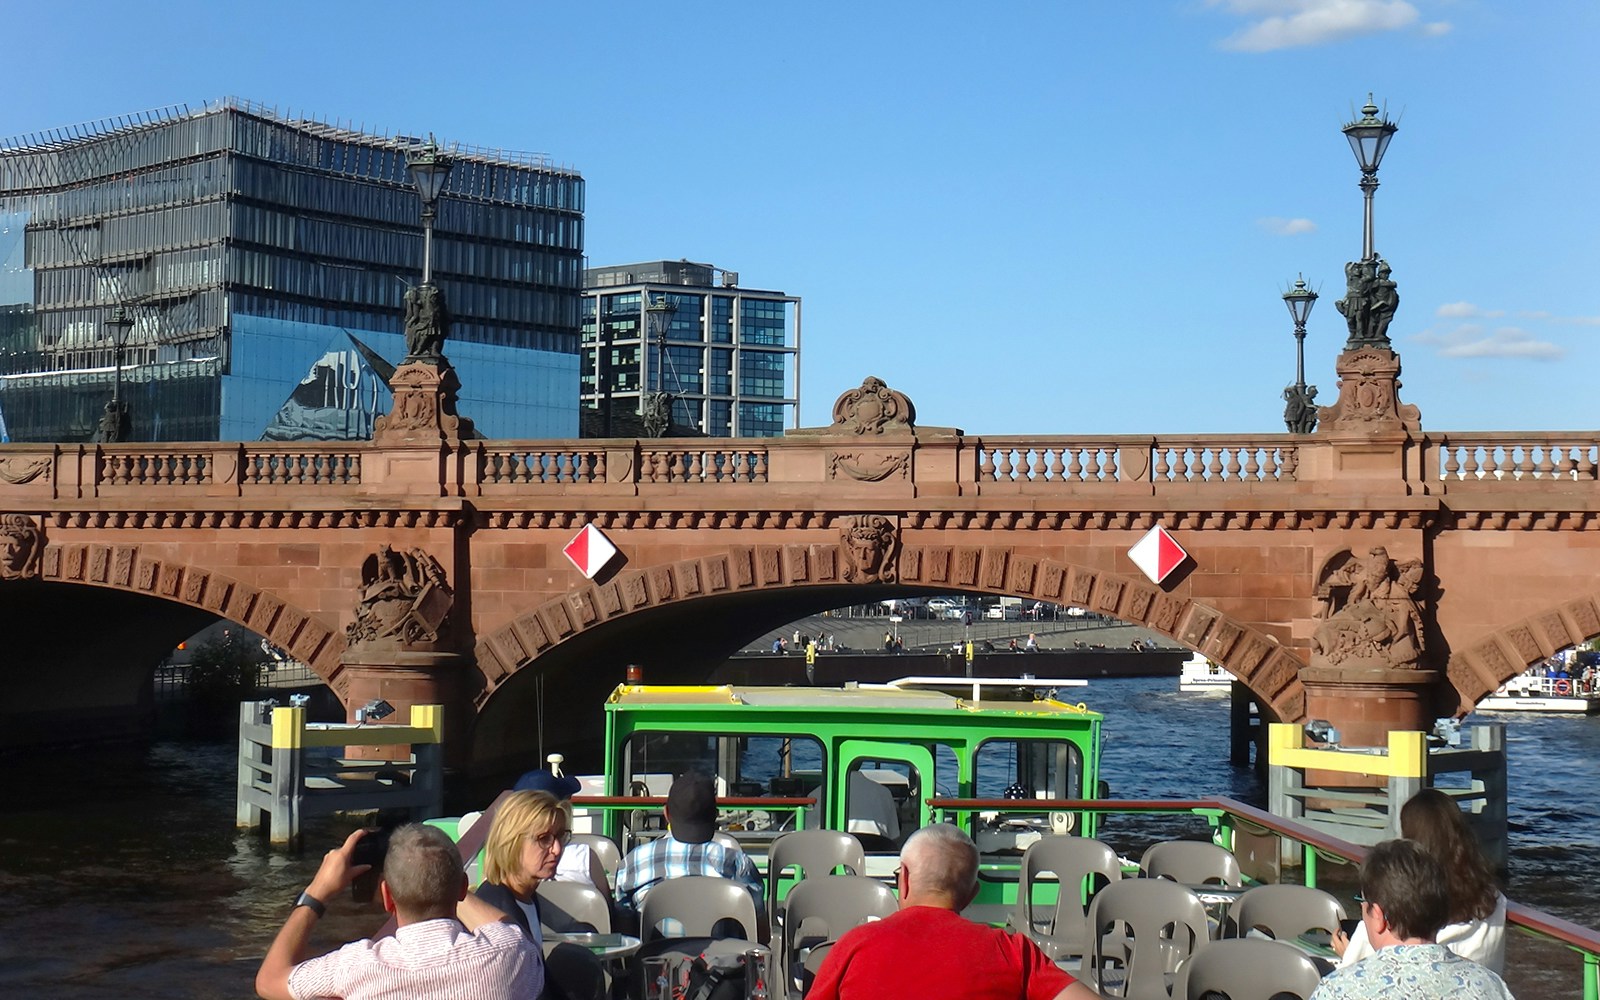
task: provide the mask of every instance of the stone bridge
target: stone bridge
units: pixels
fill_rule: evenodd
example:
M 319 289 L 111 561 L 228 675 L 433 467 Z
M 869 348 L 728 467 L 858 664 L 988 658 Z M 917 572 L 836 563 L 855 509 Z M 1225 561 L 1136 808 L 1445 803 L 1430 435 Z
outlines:
M 182 638 L 219 616 L 261 633 L 316 669 L 350 709 L 377 695 L 396 703 L 442 699 L 478 770 L 525 765 L 538 741 L 567 745 L 597 736 L 600 699 L 636 661 L 657 680 L 691 679 L 765 630 L 824 609 L 911 593 L 976 592 L 1084 606 L 1149 628 L 1225 664 L 1281 719 L 1329 718 L 1359 738 L 1467 706 L 1555 649 L 1600 635 L 1600 434 L 1422 432 L 1414 409 L 1398 403 L 1397 357 L 1340 357 L 1341 396 L 1312 435 L 988 436 L 917 424 L 910 400 L 873 378 L 841 396 L 831 425 L 768 439 L 493 441 L 466 438 L 445 415 L 356 444 L 11 445 L 0 447 L 0 624 L 5 640 L 0 746 L 50 739 L 66 721 L 117 731 L 147 715 L 151 667 Z M 1180 570 L 1158 586 L 1133 566 L 1128 548 L 1159 525 L 1190 553 Z M 620 553 L 591 581 L 562 552 L 583 527 L 597 527 Z

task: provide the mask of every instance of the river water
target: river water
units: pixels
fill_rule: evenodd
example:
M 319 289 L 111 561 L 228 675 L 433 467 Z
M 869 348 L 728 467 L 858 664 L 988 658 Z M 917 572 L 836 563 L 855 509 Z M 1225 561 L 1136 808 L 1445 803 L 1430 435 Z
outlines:
M 337 831 L 329 827 L 311 828 L 303 854 L 270 850 L 259 835 L 233 829 L 234 742 L 171 742 L 140 748 L 65 752 L 48 758 L 0 757 L 0 998 L 252 997 L 252 977 L 264 951 Z M 1512 843 L 1508 895 L 1589 927 L 1600 923 L 1600 718 L 1501 716 L 1509 721 Z M 1219 793 L 1259 804 L 1265 795 L 1252 770 L 1227 764 L 1227 698 L 1177 693 L 1173 677 L 1096 681 L 1074 697 L 1107 714 L 1103 774 L 1116 797 L 1177 798 Z M 1522 1000 L 1580 996 L 1575 959 L 1567 951 L 1512 935 L 1507 979 Z M 314 947 L 329 948 L 375 929 L 380 919 L 342 899 L 320 925 Z M 1103 834 L 1114 843 L 1137 839 L 1144 829 L 1130 821 L 1113 819 Z M 1340 880 L 1325 868 L 1324 881 Z

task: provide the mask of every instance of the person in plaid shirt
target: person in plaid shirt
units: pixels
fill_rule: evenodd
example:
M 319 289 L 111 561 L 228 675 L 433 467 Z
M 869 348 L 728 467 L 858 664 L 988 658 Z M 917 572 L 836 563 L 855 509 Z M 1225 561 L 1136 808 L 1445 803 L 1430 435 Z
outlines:
M 670 833 L 633 849 L 624 859 L 617 874 L 617 905 L 637 918 L 647 892 L 658 883 L 669 878 L 697 875 L 718 876 L 740 882 L 750 891 L 760 921 L 762 938 L 766 936 L 764 883 L 756 865 L 742 850 L 713 841 L 717 815 L 715 791 L 711 776 L 691 771 L 678 777 L 670 788 L 664 810 Z

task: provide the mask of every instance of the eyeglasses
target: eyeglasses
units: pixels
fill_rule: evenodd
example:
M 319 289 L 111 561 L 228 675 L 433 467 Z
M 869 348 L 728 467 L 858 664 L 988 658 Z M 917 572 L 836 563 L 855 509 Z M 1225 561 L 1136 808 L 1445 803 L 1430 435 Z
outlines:
M 563 830 L 558 833 L 551 832 L 535 835 L 530 833 L 528 837 L 542 850 L 548 851 L 554 846 L 564 847 L 569 844 L 572 838 L 571 831 Z

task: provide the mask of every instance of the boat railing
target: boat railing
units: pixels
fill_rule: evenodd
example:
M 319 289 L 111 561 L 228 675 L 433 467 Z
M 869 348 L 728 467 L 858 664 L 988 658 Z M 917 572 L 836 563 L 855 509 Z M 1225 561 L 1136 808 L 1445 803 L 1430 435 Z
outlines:
M 735 829 L 742 838 L 772 839 L 783 832 L 806 828 L 806 810 L 818 804 L 816 797 L 729 796 L 716 799 L 719 814 L 725 814 L 734 811 L 748 812 L 757 810 L 792 814 L 792 820 L 774 823 L 764 830 Z M 615 814 L 625 815 L 637 810 L 660 811 L 667 802 L 666 796 L 616 796 L 574 795 L 571 801 L 575 811 L 586 810 L 604 815 Z M 644 839 L 639 830 L 632 830 L 631 835 L 635 840 Z M 626 851 L 631 845 L 621 844 Z
M 1347 865 L 1359 864 L 1366 856 L 1367 848 L 1226 797 L 1174 800 L 1093 800 L 1071 799 L 1039 800 L 935 798 L 926 801 L 937 821 L 952 822 L 969 830 L 979 813 L 1030 814 L 1063 812 L 1083 816 L 1159 814 L 1191 815 L 1207 819 L 1216 843 L 1238 854 L 1237 839 L 1242 832 L 1274 838 L 1297 847 L 1303 861 L 1304 885 L 1317 886 L 1319 859 Z M 1506 924 L 1525 935 L 1554 942 L 1576 953 L 1582 960 L 1582 995 L 1585 1000 L 1600 1000 L 1600 932 L 1523 904 L 1508 902 Z M 1268 857 L 1278 858 L 1282 850 L 1267 853 Z

